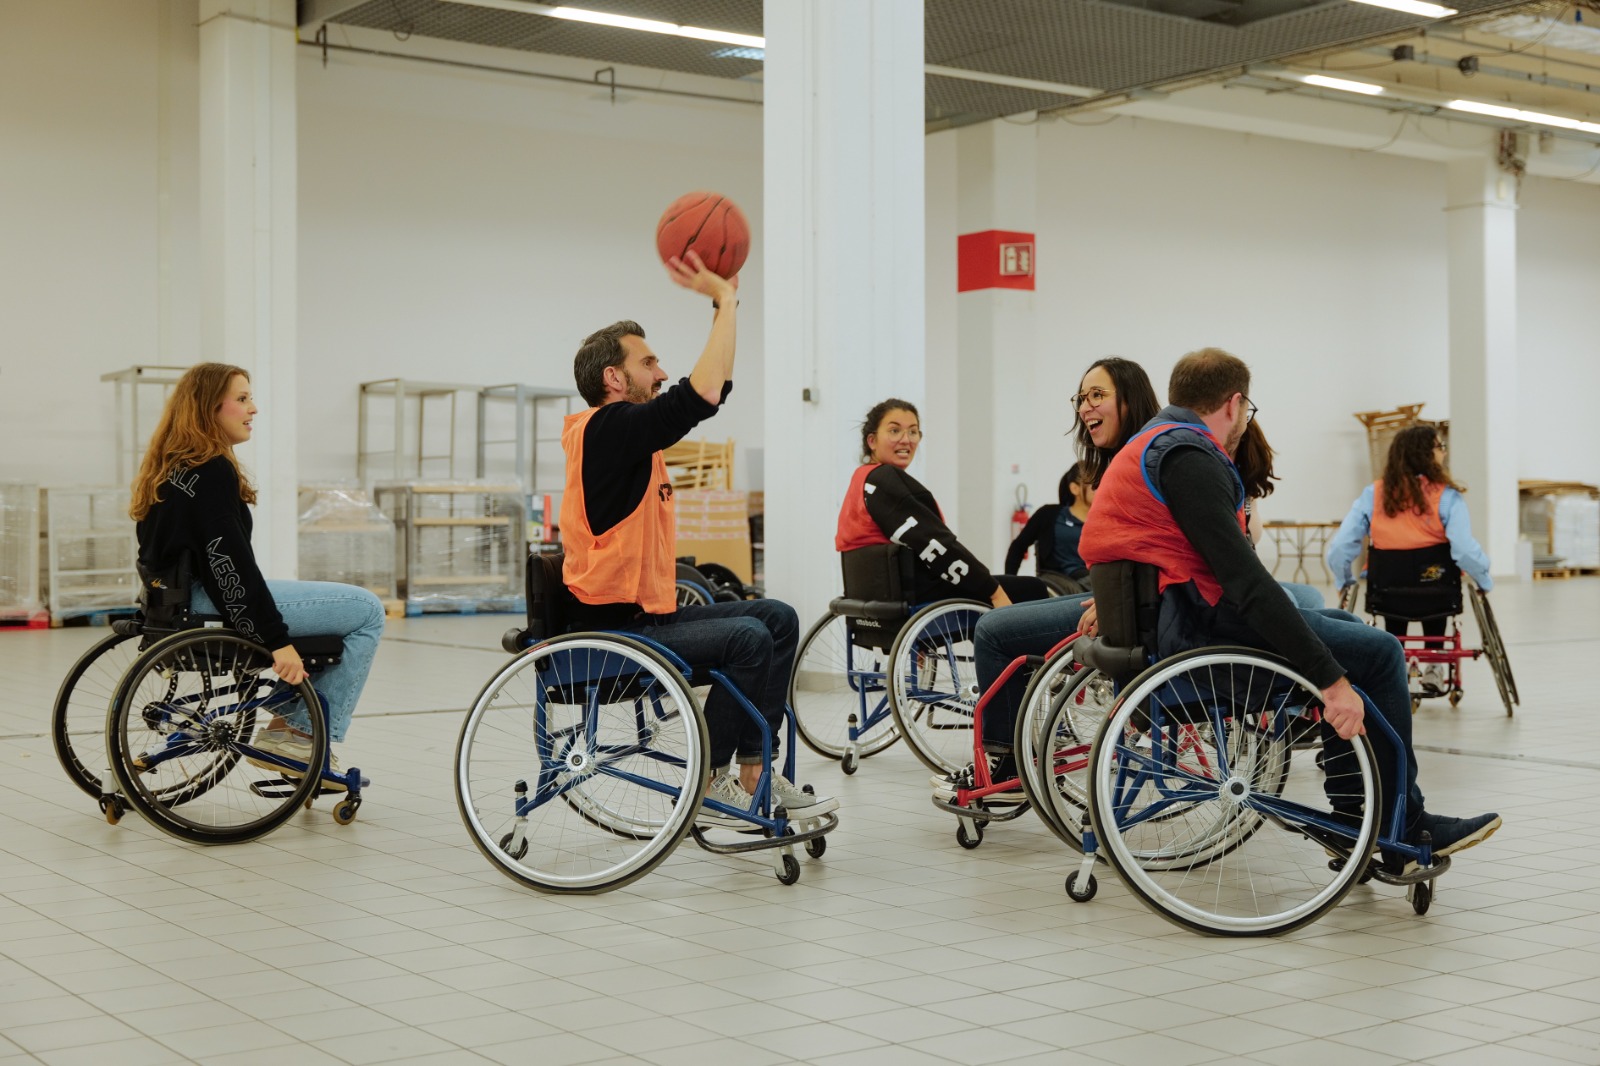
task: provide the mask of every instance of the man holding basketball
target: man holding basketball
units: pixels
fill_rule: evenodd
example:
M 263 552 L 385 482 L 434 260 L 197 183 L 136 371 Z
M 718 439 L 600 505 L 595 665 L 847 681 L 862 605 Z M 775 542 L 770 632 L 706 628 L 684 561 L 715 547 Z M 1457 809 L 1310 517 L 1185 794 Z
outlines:
M 812 818 L 837 809 L 837 800 L 808 794 L 777 772 L 787 687 L 797 648 L 798 617 L 789 605 L 769 599 L 677 607 L 673 491 L 661 453 L 718 410 L 730 392 L 736 338 L 737 276 L 727 280 L 706 268 L 695 251 L 667 260 L 673 282 L 711 299 L 715 315 L 707 344 L 688 377 L 663 390 L 667 378 L 637 322 L 619 321 L 586 337 L 574 360 L 575 381 L 589 408 L 565 419 L 562 439 L 568 465 L 560 516 L 565 556 L 563 577 L 570 594 L 569 616 L 573 629 L 635 631 L 667 646 L 694 666 L 717 666 L 761 711 L 773 736 L 772 805 L 785 807 L 791 817 Z M 704 706 L 713 778 L 707 796 L 748 811 L 763 768 L 761 728 L 720 686 L 714 686 Z M 749 824 L 707 810 L 700 822 L 738 827 Z M 731 759 L 737 757 L 738 777 L 727 771 Z

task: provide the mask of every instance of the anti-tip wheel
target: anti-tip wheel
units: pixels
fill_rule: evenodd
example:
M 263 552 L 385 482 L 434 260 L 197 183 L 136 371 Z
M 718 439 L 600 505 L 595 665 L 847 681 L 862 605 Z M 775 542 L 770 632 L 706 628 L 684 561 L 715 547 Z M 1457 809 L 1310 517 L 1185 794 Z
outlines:
M 1425 915 L 1429 909 L 1433 896 L 1433 887 L 1430 882 L 1422 881 L 1412 885 L 1409 894 L 1410 902 L 1415 913 L 1419 916 Z
M 792 885 L 798 882 L 801 870 L 798 860 L 792 855 L 785 854 L 782 858 L 782 871 L 777 874 L 777 878 L 780 883 L 786 885 Z
M 1073 871 L 1065 880 L 1065 890 L 1069 897 L 1076 902 L 1087 902 L 1096 896 L 1098 886 L 1097 880 L 1092 873 L 1088 875 L 1082 892 L 1078 889 L 1079 871 Z
M 825 837 L 818 837 L 805 843 L 805 848 L 808 854 L 814 858 L 821 858 L 826 850 L 827 842 Z

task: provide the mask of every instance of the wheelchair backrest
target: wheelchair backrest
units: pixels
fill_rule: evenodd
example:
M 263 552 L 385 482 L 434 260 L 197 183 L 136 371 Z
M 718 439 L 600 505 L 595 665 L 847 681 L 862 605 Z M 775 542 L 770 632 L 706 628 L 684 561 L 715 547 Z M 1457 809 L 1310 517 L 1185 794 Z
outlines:
M 871 602 L 910 604 L 914 578 L 914 562 L 910 553 L 900 545 L 892 543 L 868 546 L 841 553 L 840 558 L 846 598 Z
M 1147 666 L 1155 645 L 1160 603 L 1158 570 L 1154 565 L 1124 561 L 1114 561 L 1091 566 L 1090 578 L 1097 615 L 1098 635 L 1094 638 L 1080 641 L 1074 652 L 1079 661 L 1108 675 L 1120 683 L 1129 680 Z
M 530 554 L 525 571 L 525 588 L 527 609 L 526 646 L 558 635 L 566 631 L 566 588 L 563 575 L 564 553 L 547 554 L 534 552 Z
M 1449 543 L 1421 548 L 1401 550 L 1370 548 L 1368 558 L 1367 610 L 1372 614 L 1417 621 L 1453 617 L 1463 610 L 1461 571 L 1452 558 Z
M 136 564 L 140 580 L 140 594 L 141 630 L 151 632 L 166 633 L 194 627 L 190 606 L 193 584 L 191 553 L 183 551 L 174 565 L 158 570 L 150 568 L 140 562 Z

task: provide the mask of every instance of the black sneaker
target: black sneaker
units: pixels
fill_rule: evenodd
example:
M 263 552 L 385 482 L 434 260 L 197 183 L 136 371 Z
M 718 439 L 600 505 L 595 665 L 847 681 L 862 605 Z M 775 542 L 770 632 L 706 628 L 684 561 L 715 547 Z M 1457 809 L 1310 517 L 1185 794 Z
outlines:
M 1466 819 L 1431 814 L 1424 812 L 1413 824 L 1408 834 L 1408 842 L 1415 843 L 1419 841 L 1421 833 L 1425 830 L 1430 834 L 1433 856 L 1446 856 L 1473 846 L 1490 837 L 1502 824 L 1502 818 L 1496 813 L 1488 813 Z
M 976 787 L 974 766 L 970 764 L 961 770 L 944 776 L 931 778 L 935 797 L 946 802 L 955 801 L 958 788 L 972 789 Z M 1018 775 L 1016 763 L 1012 754 L 989 754 L 989 762 L 991 783 L 1000 783 L 1016 779 Z M 989 794 L 981 798 L 985 803 L 996 806 L 1017 805 L 1027 802 L 1019 781 L 1014 789 Z

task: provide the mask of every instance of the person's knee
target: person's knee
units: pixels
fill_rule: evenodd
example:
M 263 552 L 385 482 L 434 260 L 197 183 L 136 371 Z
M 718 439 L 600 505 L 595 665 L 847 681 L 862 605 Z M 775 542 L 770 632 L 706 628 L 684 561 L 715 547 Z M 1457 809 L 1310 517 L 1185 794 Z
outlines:
M 729 665 L 763 665 L 771 660 L 774 646 L 774 635 L 766 625 L 754 618 L 747 617 L 730 620 L 726 642 L 726 657 Z

